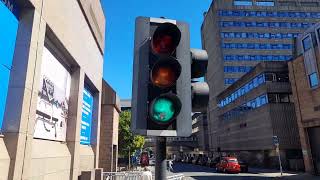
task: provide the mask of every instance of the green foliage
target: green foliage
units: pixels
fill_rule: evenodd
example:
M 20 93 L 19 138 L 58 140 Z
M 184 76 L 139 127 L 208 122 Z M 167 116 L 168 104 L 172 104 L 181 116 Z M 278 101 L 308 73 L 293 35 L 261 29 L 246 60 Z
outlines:
M 140 149 L 144 146 L 145 140 L 143 136 L 136 135 L 132 134 L 130 127 L 131 121 L 131 112 L 129 111 L 124 111 L 122 112 L 121 112 L 119 120 L 119 138 L 118 142 L 119 148 L 119 152 L 120 156 L 125 157 L 127 157 L 130 149 L 131 154 L 138 149 Z

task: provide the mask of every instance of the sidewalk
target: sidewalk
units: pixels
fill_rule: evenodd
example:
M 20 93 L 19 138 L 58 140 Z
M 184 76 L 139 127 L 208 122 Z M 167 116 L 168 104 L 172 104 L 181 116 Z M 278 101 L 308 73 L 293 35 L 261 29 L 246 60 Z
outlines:
M 258 174 L 265 175 L 263 176 L 271 177 L 277 179 L 285 179 L 302 180 L 319 180 L 320 178 L 319 176 L 314 176 L 310 174 L 303 172 L 298 172 L 284 171 L 282 177 L 278 169 L 271 169 L 253 168 L 249 168 L 249 173 Z

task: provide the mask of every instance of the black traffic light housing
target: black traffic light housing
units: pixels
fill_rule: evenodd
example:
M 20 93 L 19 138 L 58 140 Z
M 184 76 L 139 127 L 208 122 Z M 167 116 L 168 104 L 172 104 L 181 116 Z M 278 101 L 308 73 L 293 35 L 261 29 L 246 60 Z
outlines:
M 187 24 L 179 21 L 161 18 L 137 17 L 136 22 L 134 56 L 133 89 L 132 100 L 132 122 L 131 127 L 134 132 L 138 134 L 152 136 L 190 136 L 192 131 L 191 116 L 191 65 L 189 28 Z

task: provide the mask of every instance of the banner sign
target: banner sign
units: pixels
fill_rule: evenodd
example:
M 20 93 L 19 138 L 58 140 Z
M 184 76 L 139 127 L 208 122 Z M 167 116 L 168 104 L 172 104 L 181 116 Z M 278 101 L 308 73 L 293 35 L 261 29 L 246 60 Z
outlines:
M 1 2 L 13 13 L 16 17 L 17 19 L 19 16 L 19 8 L 17 4 L 16 5 L 15 0 L 0 0 L 0 2 Z
M 80 144 L 82 144 L 89 145 L 91 141 L 91 128 L 92 120 L 93 102 L 93 97 L 91 92 L 86 88 L 85 88 L 83 92 L 83 97 L 82 114 L 81 129 L 80 140 Z
M 41 71 L 40 80 L 40 85 L 38 91 L 38 97 L 36 115 L 36 121 L 34 135 L 35 138 L 39 138 L 60 141 L 66 141 L 66 130 L 68 115 L 69 98 L 70 94 L 71 75 L 65 68 L 53 55 L 46 47 L 44 47 L 42 59 Z

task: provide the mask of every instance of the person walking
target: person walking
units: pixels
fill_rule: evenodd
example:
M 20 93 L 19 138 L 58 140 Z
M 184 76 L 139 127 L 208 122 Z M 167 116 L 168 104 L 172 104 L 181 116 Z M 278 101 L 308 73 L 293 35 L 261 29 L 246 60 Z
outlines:
M 150 170 L 146 167 L 144 167 L 144 171 L 142 173 L 142 179 L 140 180 L 152 180 L 152 174 Z
M 168 168 L 169 172 L 173 172 L 173 162 L 174 161 L 170 160 L 168 162 Z

